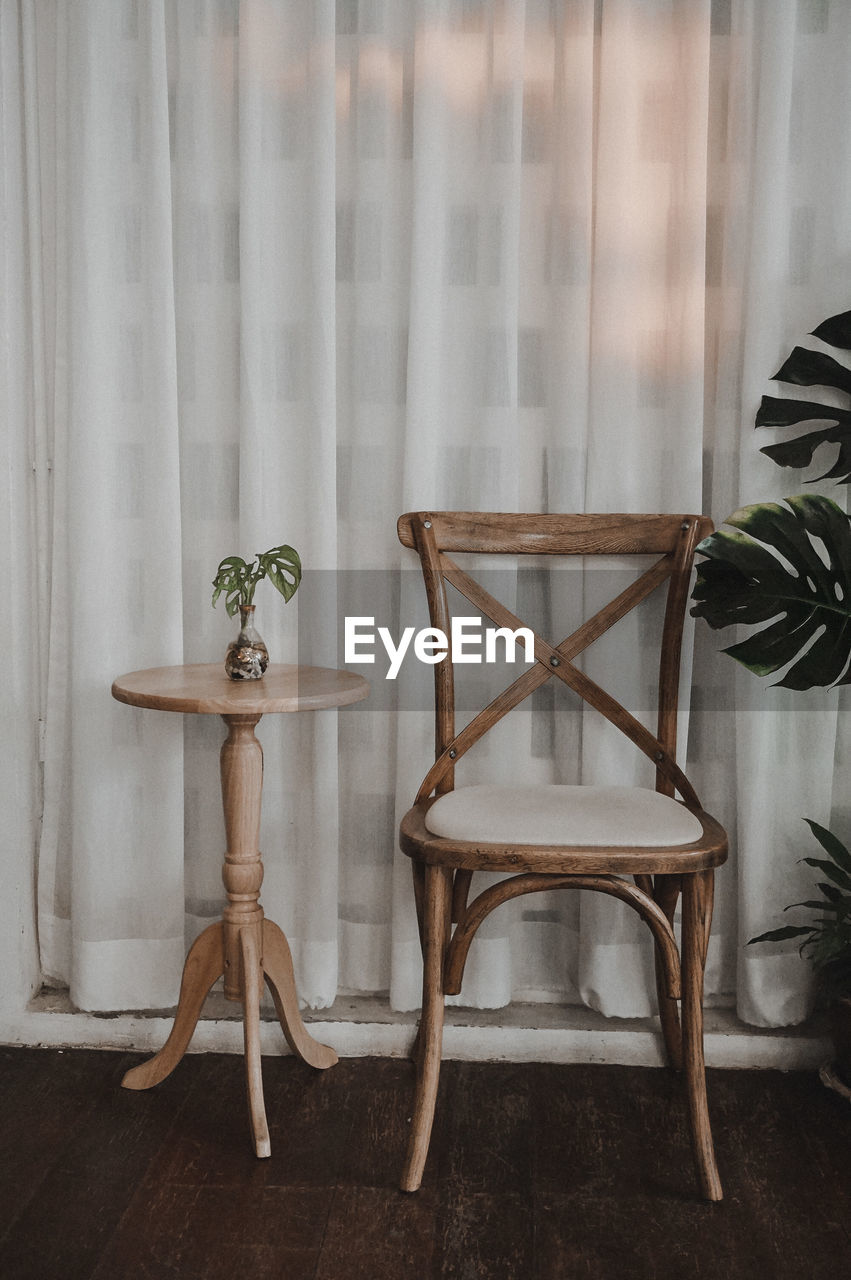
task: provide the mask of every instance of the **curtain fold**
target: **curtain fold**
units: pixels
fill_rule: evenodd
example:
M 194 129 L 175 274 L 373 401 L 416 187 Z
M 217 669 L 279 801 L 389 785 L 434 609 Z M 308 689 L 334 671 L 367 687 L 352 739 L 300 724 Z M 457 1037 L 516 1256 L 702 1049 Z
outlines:
M 4 548 L 0 584 L 7 615 L 7 677 L 0 686 L 0 719 L 4 728 L 0 744 L 0 807 L 5 816 L 0 831 L 0 862 L 5 890 L 0 903 L 0 969 L 3 973 L 0 1008 L 16 1012 L 37 987 L 39 967 L 33 924 L 35 910 L 32 853 L 37 839 L 40 783 L 39 748 L 42 707 L 40 699 L 45 651 L 39 640 L 39 606 L 44 603 L 39 584 L 39 551 L 44 535 L 44 520 L 36 517 L 47 491 L 47 462 L 44 433 L 38 428 L 44 405 L 40 373 L 43 353 L 44 317 L 41 302 L 42 262 L 40 252 L 38 148 L 33 137 L 31 68 L 34 55 L 31 23 L 15 8 L 0 8 L 0 282 L 0 435 L 3 461 L 0 470 L 0 536 Z
M 825 316 L 844 309 L 851 230 L 847 112 L 851 11 L 837 2 L 614 0 L 320 0 L 88 0 L 80 5 L 1 0 L 29 39 L 12 92 L 38 186 L 4 198 L 17 209 L 6 254 L 42 298 L 43 314 L 24 317 L 35 359 L 28 408 L 53 470 L 12 530 L 13 546 L 25 546 L 31 517 L 45 532 L 44 815 L 38 866 L 41 967 L 85 1009 L 154 1008 L 173 1003 L 185 946 L 221 909 L 220 721 L 133 710 L 109 699 L 110 680 L 131 668 L 221 659 L 234 625 L 208 602 L 218 560 L 289 542 L 303 554 L 305 581 L 289 606 L 260 585 L 256 621 L 274 659 L 337 665 L 340 616 L 361 611 L 368 585 L 392 628 L 422 616 L 421 589 L 395 539 L 395 518 L 406 509 L 708 511 L 718 523 L 739 504 L 814 487 L 761 457 L 751 427 L 758 400 L 787 350 Z M 322 1008 L 342 992 L 388 991 L 396 1009 L 419 1005 L 419 954 L 407 863 L 396 850 L 395 826 L 429 764 L 433 732 L 420 681 L 406 667 L 396 689 L 340 712 L 264 718 L 263 905 L 291 938 L 301 999 Z M 758 1024 L 798 1021 L 809 1006 L 809 973 L 796 954 L 755 954 L 742 945 L 802 894 L 800 817 L 849 823 L 837 751 L 848 736 L 833 693 L 771 693 L 724 658 L 700 624 L 680 746 L 704 802 L 735 835 L 732 862 L 721 872 L 706 989 Z M 462 1002 L 493 1007 L 518 999 L 582 1002 L 621 1017 L 653 1011 L 652 948 L 617 903 L 552 894 L 515 902 L 489 919 L 471 956 Z M 642 776 L 640 763 L 594 719 L 547 685 L 464 764 L 463 781 L 493 774 L 553 782 Z M 510 605 L 563 638 L 611 579 L 554 580 L 550 597 L 534 570 L 509 581 Z M 625 621 L 586 666 L 614 690 L 643 682 L 643 622 Z
M 54 426 L 54 510 L 45 778 L 45 830 L 39 860 L 40 936 L 44 973 L 69 980 L 75 1002 L 88 1009 L 159 1007 L 173 1000 L 173 972 L 183 953 L 182 771 L 181 724 L 169 717 L 122 716 L 108 689 L 117 671 L 180 660 L 183 651 L 180 569 L 181 525 L 166 55 L 163 4 L 129 8 L 96 2 L 82 11 L 60 5 L 55 10 L 57 59 L 56 130 L 57 167 L 55 301 L 58 372 Z

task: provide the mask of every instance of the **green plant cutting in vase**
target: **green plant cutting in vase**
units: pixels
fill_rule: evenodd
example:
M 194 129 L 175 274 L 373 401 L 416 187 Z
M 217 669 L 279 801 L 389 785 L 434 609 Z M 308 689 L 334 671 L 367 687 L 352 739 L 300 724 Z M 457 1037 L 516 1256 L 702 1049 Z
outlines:
M 783 670 L 778 686 L 796 690 L 851 684 L 851 520 L 837 503 L 812 493 L 743 507 L 726 519 L 733 532 L 718 530 L 697 546 L 704 559 L 698 566 L 691 613 L 717 629 L 740 623 L 755 627 L 747 637 L 723 650 L 761 678 Z M 822 875 L 816 886 L 819 896 L 794 905 L 819 913 L 807 924 L 782 926 L 750 939 L 751 943 L 779 943 L 802 938 L 799 950 L 814 967 L 820 1002 L 829 1007 L 838 1074 L 845 1088 L 851 1084 L 851 853 L 833 833 L 810 819 L 805 819 L 827 857 L 802 859 Z M 763 447 L 762 452 L 782 467 L 807 467 L 821 446 L 839 446 L 832 466 L 818 478 L 851 485 L 851 370 L 825 352 L 796 346 L 773 379 L 792 386 L 821 388 L 819 400 L 763 396 L 754 426 L 779 428 L 806 425 L 803 434 Z M 851 314 L 851 310 L 827 319 L 812 332 L 820 343 L 851 352 Z
M 232 618 L 239 610 L 241 621 L 241 628 L 237 639 L 229 645 L 225 661 L 226 672 L 233 680 L 260 679 L 263 675 L 269 662 L 268 651 L 253 625 L 254 597 L 257 584 L 266 577 L 288 603 L 298 588 L 302 575 L 301 559 L 294 548 L 285 544 L 258 554 L 250 563 L 237 556 L 226 557 L 220 563 L 213 581 L 212 605 L 215 606 L 220 596 L 224 595 L 226 611 Z
M 299 555 L 292 546 L 282 545 L 259 554 L 249 563 L 237 556 L 228 556 L 220 562 L 213 583 L 212 605 L 215 606 L 220 596 L 224 593 L 226 610 L 229 616 L 234 616 L 240 606 L 252 606 L 257 584 L 266 577 L 288 602 L 297 589 L 301 579 L 302 569 Z

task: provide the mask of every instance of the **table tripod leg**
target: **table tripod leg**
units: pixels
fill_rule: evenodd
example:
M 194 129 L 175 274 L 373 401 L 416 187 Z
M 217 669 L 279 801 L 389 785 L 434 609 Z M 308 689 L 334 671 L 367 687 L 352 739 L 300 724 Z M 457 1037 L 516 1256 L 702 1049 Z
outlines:
M 284 934 L 278 925 L 268 919 L 263 919 L 263 969 L 274 1000 L 278 1017 L 285 1036 L 293 1052 L 314 1068 L 325 1069 L 337 1063 L 337 1054 L 331 1047 L 321 1044 L 310 1036 L 302 1020 L 297 1001 L 294 974 L 290 949 Z
M 263 974 L 258 944 L 258 930 L 248 927 L 240 931 L 241 978 L 244 1019 L 244 1033 L 246 1085 L 250 1122 L 256 1156 L 263 1159 L 272 1155 L 264 1102 L 260 1046 L 259 1006 L 262 992 Z
M 156 1055 L 126 1073 L 121 1085 L 127 1089 L 142 1090 L 152 1087 L 164 1080 L 178 1064 L 186 1051 L 194 1031 L 205 999 L 212 985 L 224 972 L 223 926 L 220 921 L 205 928 L 194 942 L 187 956 L 182 977 L 176 1016 L 170 1033 L 163 1047 Z

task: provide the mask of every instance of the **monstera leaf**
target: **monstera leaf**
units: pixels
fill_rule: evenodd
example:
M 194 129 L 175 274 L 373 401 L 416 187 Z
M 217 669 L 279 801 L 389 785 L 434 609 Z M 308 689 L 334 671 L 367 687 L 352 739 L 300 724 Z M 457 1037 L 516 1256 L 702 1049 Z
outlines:
M 286 543 L 256 555 L 255 559 L 248 563 L 239 556 L 228 556 L 220 562 L 213 583 L 212 604 L 214 608 L 220 595 L 224 594 L 226 610 L 229 616 L 234 616 L 241 605 L 252 605 L 257 583 L 267 577 L 287 602 L 298 588 L 303 573 L 300 558 L 296 550 Z
M 764 503 L 743 507 L 726 519 L 736 532 L 717 531 L 701 542 L 696 550 L 707 558 L 699 563 L 691 613 L 718 629 L 737 623 L 767 625 L 724 651 L 755 673 L 763 677 L 791 664 L 778 685 L 798 690 L 851 682 L 851 672 L 846 672 L 851 646 L 851 521 L 832 500 L 816 495 L 807 494 L 785 499 L 785 504 Z
M 285 544 L 258 555 L 259 564 L 269 580 L 287 602 L 295 592 L 301 580 L 302 572 L 300 557 L 294 548 Z
M 832 388 L 849 398 L 849 405 L 839 407 L 815 401 L 764 396 L 756 416 L 755 426 L 785 427 L 803 423 L 825 422 L 831 425 L 807 432 L 792 439 L 764 447 L 761 451 L 781 466 L 802 469 L 810 465 L 817 450 L 825 444 L 839 445 L 838 454 L 832 466 L 820 478 L 834 479 L 839 483 L 851 483 L 851 370 L 825 353 L 796 346 L 773 380 L 799 386 Z M 851 350 L 851 311 L 829 318 L 813 331 L 813 336 L 838 349 Z

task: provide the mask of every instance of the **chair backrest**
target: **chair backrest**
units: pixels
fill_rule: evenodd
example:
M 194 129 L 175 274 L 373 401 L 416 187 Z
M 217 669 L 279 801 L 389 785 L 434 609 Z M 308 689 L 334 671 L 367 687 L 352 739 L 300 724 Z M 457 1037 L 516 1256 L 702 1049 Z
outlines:
M 635 743 L 656 765 L 656 789 L 672 796 L 677 791 L 689 807 L 700 808 L 696 793 L 675 760 L 677 707 L 683 624 L 695 546 L 714 529 L 709 518 L 699 515 L 583 514 L 538 514 L 423 511 L 403 514 L 397 524 L 400 541 L 420 555 L 432 627 L 450 635 L 451 623 L 445 585 L 447 581 L 499 627 L 515 629 L 526 625 L 453 561 L 449 552 L 521 555 L 584 556 L 660 556 L 651 567 L 555 647 L 535 633 L 535 663 L 456 733 L 453 664 L 448 658 L 435 664 L 435 760 L 418 793 L 417 802 L 454 788 L 454 764 L 501 718 L 550 678 L 559 678 Z M 657 723 L 655 734 L 572 662 L 578 655 L 666 581 L 668 588 L 660 651 Z

